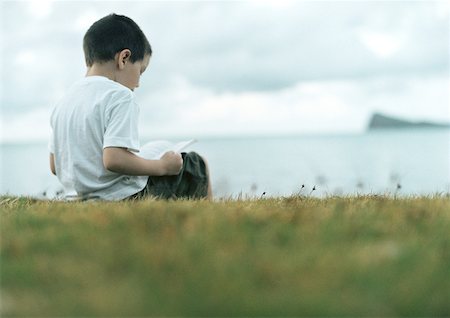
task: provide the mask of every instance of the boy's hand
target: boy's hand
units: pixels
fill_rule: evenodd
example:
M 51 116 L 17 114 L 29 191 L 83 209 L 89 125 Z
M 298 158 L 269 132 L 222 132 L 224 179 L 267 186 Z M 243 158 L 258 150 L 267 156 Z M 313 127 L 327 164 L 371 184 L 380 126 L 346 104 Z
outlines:
M 183 164 L 183 160 L 181 155 L 172 151 L 169 151 L 164 154 L 160 159 L 162 163 L 164 171 L 164 175 L 177 175 L 181 171 Z

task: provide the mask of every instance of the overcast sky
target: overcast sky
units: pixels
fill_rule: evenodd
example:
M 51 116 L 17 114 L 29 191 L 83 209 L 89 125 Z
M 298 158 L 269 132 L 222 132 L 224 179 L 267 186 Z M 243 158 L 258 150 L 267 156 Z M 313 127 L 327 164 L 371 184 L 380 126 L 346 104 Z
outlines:
M 154 52 L 149 67 L 141 79 L 141 85 L 135 92 L 141 111 L 140 132 L 143 140 L 162 137 L 188 137 L 363 132 L 373 111 L 378 111 L 411 119 L 421 119 L 450 122 L 449 95 L 450 88 L 449 75 L 449 1 L 256 1 L 172 1 L 114 1 L 1 1 L 1 100 L 2 116 L 1 141 L 30 140 L 45 140 L 49 133 L 49 116 L 55 102 L 71 84 L 85 75 L 82 39 L 87 28 L 96 20 L 110 13 L 124 14 L 135 20 L 147 35 Z

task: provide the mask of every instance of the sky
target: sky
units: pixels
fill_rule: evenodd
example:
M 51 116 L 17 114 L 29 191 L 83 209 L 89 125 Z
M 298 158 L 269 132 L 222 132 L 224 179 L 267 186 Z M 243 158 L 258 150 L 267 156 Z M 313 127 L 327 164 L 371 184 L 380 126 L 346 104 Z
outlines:
M 49 119 L 54 104 L 74 82 L 85 76 L 86 69 L 82 49 L 82 40 L 85 32 L 93 22 L 110 13 L 124 14 L 135 20 L 147 36 L 152 46 L 153 54 L 149 67 L 142 77 L 140 86 L 135 92 L 140 109 L 140 127 L 141 139 L 231 136 L 257 136 L 350 133 L 364 133 L 372 113 L 379 112 L 407 119 L 450 122 L 450 1 L 255 1 L 0 1 L 1 38 L 0 87 L 1 117 L 0 142 L 45 141 L 50 134 Z

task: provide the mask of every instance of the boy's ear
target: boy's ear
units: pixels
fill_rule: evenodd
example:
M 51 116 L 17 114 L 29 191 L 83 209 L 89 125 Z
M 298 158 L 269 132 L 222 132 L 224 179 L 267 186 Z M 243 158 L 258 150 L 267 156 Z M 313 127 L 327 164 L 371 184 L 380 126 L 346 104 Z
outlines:
M 116 62 L 119 68 L 119 69 L 123 69 L 125 66 L 127 62 L 129 62 L 131 55 L 131 51 L 128 49 L 123 49 L 123 50 L 116 54 Z

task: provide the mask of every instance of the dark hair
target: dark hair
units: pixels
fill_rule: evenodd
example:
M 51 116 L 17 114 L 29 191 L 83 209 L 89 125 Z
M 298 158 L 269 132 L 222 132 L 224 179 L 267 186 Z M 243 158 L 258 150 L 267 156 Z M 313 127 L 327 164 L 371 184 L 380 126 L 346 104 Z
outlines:
M 129 49 L 131 52 L 130 61 L 133 63 L 140 60 L 143 60 L 145 55 L 151 55 L 152 51 L 151 47 L 145 35 L 136 23 L 131 19 L 123 15 L 111 14 L 95 22 L 87 31 L 83 40 L 83 49 L 87 66 L 91 66 L 96 62 L 106 62 L 114 59 L 116 54 L 124 49 Z

